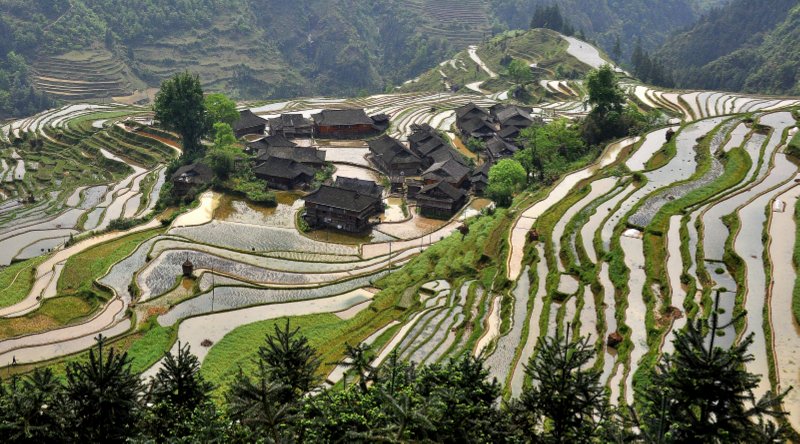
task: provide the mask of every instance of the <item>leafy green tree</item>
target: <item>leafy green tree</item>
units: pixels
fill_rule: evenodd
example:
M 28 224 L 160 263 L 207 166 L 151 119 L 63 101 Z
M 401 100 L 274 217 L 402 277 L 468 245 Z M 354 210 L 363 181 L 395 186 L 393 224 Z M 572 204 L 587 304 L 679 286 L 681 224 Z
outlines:
M 598 69 L 593 70 L 588 73 L 586 79 L 586 83 L 589 94 L 588 102 L 593 106 L 591 113 L 597 116 L 602 120 L 611 112 L 621 113 L 625 102 L 625 96 L 623 92 L 619 87 L 614 71 L 610 65 L 604 65 Z
M 168 128 L 177 132 L 181 136 L 185 158 L 191 160 L 202 156 L 202 147 L 201 140 L 208 130 L 208 123 L 202 87 L 198 76 L 182 72 L 163 82 L 155 99 L 155 118 Z
M 100 335 L 97 339 L 97 347 L 90 350 L 88 361 L 74 362 L 67 365 L 65 394 L 63 407 L 65 430 L 65 439 L 83 442 L 119 442 L 132 434 L 141 410 L 140 399 L 143 391 L 139 377 L 131 371 L 131 361 L 126 352 L 118 355 L 113 348 L 105 351 L 105 338 Z
M 487 194 L 501 206 L 506 206 L 510 205 L 513 195 L 521 189 L 526 184 L 526 172 L 524 168 L 518 161 L 511 159 L 502 159 L 489 170 L 489 181 L 487 189 Z
M 206 161 L 220 178 L 227 179 L 234 170 L 237 161 L 246 157 L 242 150 L 237 146 L 237 142 L 232 129 L 227 123 L 218 122 L 214 124 L 214 145 L 206 153 Z
M 615 416 L 610 407 L 604 386 L 600 383 L 600 372 L 590 366 L 595 354 L 592 343 L 586 338 L 577 338 L 575 341 L 565 338 L 546 338 L 540 350 L 525 367 L 526 373 L 534 383 L 524 390 L 519 400 L 511 403 L 510 408 L 517 433 L 522 437 L 539 436 L 535 442 L 556 443 L 589 442 L 609 442 L 619 433 L 614 421 Z
M 578 128 L 565 119 L 559 119 L 544 126 L 533 126 L 522 131 L 519 140 L 523 144 L 523 149 L 515 153 L 515 159 L 521 163 L 528 173 L 529 180 L 533 180 L 537 174 L 540 181 L 549 182 L 562 173 L 568 164 L 580 158 L 586 154 L 587 149 Z
M 746 351 L 753 343 L 752 333 L 739 343 L 726 348 L 717 347 L 714 343 L 717 331 L 715 318 L 709 332 L 704 336 L 702 321 L 688 322 L 686 330 L 676 332 L 674 354 L 664 356 L 653 372 L 651 384 L 639 393 L 644 405 L 641 414 L 641 428 L 647 441 L 661 443 L 730 443 L 785 442 L 784 430 L 770 424 L 773 420 L 785 417 L 786 413 L 780 411 L 780 405 L 787 392 L 777 395 L 769 391 L 760 399 L 756 399 L 753 393 L 760 381 L 760 377 L 746 371 L 745 364 L 755 359 Z
M 225 95 L 221 93 L 213 93 L 205 96 L 204 105 L 209 122 L 208 127 L 212 129 L 216 123 L 224 123 L 232 126 L 239 118 L 239 114 L 236 108 L 236 103 Z
M 523 87 L 532 81 L 533 75 L 531 68 L 523 60 L 515 59 L 508 65 L 508 73 L 514 84 L 519 87 Z

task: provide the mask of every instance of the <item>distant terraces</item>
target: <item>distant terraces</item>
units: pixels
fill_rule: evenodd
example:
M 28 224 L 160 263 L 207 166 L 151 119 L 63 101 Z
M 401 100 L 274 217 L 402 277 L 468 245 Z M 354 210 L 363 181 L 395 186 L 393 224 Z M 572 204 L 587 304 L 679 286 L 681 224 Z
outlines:
M 485 2 L 478 0 L 410 0 L 407 4 L 409 8 L 420 10 L 422 17 L 428 17 L 430 21 L 421 25 L 422 29 L 428 34 L 441 37 L 449 41 L 457 48 L 464 48 L 470 45 L 480 43 L 484 36 L 490 34 L 490 23 L 488 17 L 488 12 Z
M 106 51 L 92 51 L 79 53 L 70 53 L 54 57 L 44 57 L 37 60 L 34 64 L 34 84 L 37 89 L 63 100 L 81 100 L 125 96 L 131 94 L 132 88 L 125 74 L 125 66 L 110 53 Z

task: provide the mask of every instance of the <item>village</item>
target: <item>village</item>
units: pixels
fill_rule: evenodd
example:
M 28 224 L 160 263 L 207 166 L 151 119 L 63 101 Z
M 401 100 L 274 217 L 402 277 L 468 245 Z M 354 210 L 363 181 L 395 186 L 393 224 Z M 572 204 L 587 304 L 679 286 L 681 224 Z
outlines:
M 499 160 L 510 157 L 519 149 L 515 142 L 521 131 L 542 120 L 532 117 L 530 108 L 515 105 L 497 104 L 486 109 L 471 102 L 455 109 L 455 123 L 462 145 L 477 139 L 485 148 L 471 159 L 455 148 L 447 135 L 426 123 L 412 124 L 411 133 L 405 141 L 388 136 L 389 116 L 382 114 L 368 116 L 364 109 L 326 109 L 307 117 L 300 113 L 287 113 L 271 118 L 263 118 L 248 109 L 242 110 L 233 128 L 252 164 L 255 175 L 271 190 L 304 192 L 305 206 L 301 216 L 311 229 L 327 229 L 351 233 L 362 233 L 379 223 L 386 207 L 385 199 L 401 198 L 403 208 L 414 208 L 422 218 L 447 220 L 458 214 L 471 197 L 482 196 L 487 186 L 490 167 Z M 323 146 L 331 150 L 349 150 L 342 146 L 366 146 L 368 168 L 380 176 L 370 175 L 366 168 L 349 170 L 350 175 L 335 173 L 314 189 L 310 187 L 318 173 L 329 166 Z M 184 194 L 208 187 L 215 175 L 210 167 L 200 162 L 179 168 L 171 177 L 175 192 Z

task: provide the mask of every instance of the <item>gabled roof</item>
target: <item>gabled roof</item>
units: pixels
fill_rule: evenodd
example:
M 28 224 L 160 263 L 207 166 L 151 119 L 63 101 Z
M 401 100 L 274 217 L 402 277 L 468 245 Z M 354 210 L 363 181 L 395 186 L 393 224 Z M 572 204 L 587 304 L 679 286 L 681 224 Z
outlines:
M 239 118 L 233 125 L 234 132 L 235 131 L 256 127 L 262 125 L 266 125 L 267 122 L 268 121 L 258 116 L 248 109 L 239 112 Z
M 253 169 L 255 173 L 266 176 L 288 179 L 295 179 L 303 174 L 312 177 L 316 174 L 314 169 L 301 163 L 288 159 L 274 157 L 260 164 Z
M 424 143 L 417 146 L 416 149 L 422 156 L 428 156 L 432 152 L 442 147 L 447 146 L 445 141 L 438 137 L 433 137 L 435 138 L 431 138 Z
M 324 163 L 326 159 L 326 152 L 315 148 L 295 147 L 271 147 L 266 149 L 260 150 L 255 158 L 256 161 L 266 161 L 272 158 L 279 158 L 292 160 L 299 163 L 308 164 L 315 164 Z
M 496 105 L 492 106 L 490 110 L 492 115 L 501 123 L 502 123 L 511 118 L 516 117 L 521 117 L 532 122 L 531 114 L 533 109 L 529 107 L 523 107 L 515 105 L 501 104 Z
M 194 163 L 192 164 L 183 166 L 177 169 L 171 177 L 171 181 L 179 181 L 194 184 L 204 184 L 210 182 L 214 177 L 214 173 L 212 169 L 203 163 Z
M 494 132 L 494 129 L 491 125 L 486 119 L 478 118 L 472 118 L 463 121 L 459 124 L 462 131 L 472 134 L 473 133 L 485 133 Z
M 413 161 L 417 162 L 420 160 L 418 156 L 406 148 L 398 141 L 386 135 L 384 135 L 368 142 L 370 150 L 375 156 L 381 157 L 386 164 L 395 163 L 395 160 L 402 160 L 406 162 Z
M 413 145 L 425 143 L 431 138 L 437 135 L 434 128 L 433 128 L 428 124 L 414 124 L 411 126 L 412 134 L 408 138 L 409 143 Z
M 358 192 L 358 193 L 378 198 L 381 198 L 383 193 L 384 188 L 373 181 L 347 177 L 338 176 L 334 182 L 334 186 L 340 188 Z
M 316 124 L 322 126 L 341 126 L 364 125 L 371 125 L 375 122 L 367 115 L 363 109 L 341 109 L 339 110 L 323 110 L 319 113 L 312 116 L 313 119 Z
M 494 163 L 489 161 L 483 163 L 480 167 L 475 170 L 472 175 L 472 181 L 475 181 L 477 177 L 485 177 L 488 181 L 489 172 Z
M 313 122 L 309 119 L 307 119 L 301 114 L 281 114 L 280 116 L 275 118 L 269 119 L 269 124 L 272 130 L 279 130 L 285 127 L 298 127 L 311 126 Z
M 436 190 L 442 193 L 451 199 L 455 201 L 460 199 L 467 194 L 462 190 L 456 188 L 446 182 L 442 181 L 436 183 L 425 186 L 419 191 L 418 195 L 427 195 L 433 191 Z
M 293 142 L 287 139 L 283 135 L 277 134 L 276 135 L 268 136 L 247 144 L 248 147 L 256 151 L 273 147 L 296 147 L 297 145 Z
M 456 108 L 455 112 L 458 119 L 462 119 L 466 116 L 476 116 L 483 115 L 489 118 L 490 114 L 489 111 L 484 108 L 477 106 L 473 101 L 461 107 Z
M 514 139 L 518 138 L 521 131 L 520 127 L 512 126 L 507 126 L 498 131 L 497 135 L 503 139 Z
M 498 157 L 502 155 L 504 151 L 509 151 L 507 152 L 514 153 L 520 149 L 518 147 L 500 138 L 499 136 L 495 135 L 486 142 L 486 147 L 489 151 L 494 157 Z
M 469 174 L 470 170 L 469 168 L 453 160 L 446 160 L 446 161 L 434 163 L 434 164 L 422 173 L 422 177 L 427 180 L 438 179 L 453 179 L 460 180 Z
M 374 205 L 380 203 L 381 199 L 349 189 L 334 186 L 322 185 L 321 187 L 304 198 L 305 202 L 323 206 L 331 207 L 359 213 Z
M 466 166 L 467 162 L 463 155 L 454 149 L 448 146 L 442 146 L 428 154 L 427 158 L 432 159 L 434 163 L 438 162 L 442 162 L 448 160 L 453 160 L 461 164 Z

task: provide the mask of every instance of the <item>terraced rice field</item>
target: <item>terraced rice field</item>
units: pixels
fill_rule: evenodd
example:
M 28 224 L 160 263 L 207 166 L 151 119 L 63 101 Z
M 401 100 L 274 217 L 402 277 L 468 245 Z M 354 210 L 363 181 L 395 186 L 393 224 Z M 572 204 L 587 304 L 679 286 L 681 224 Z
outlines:
M 716 344 L 727 347 L 748 333 L 756 334 L 751 371 L 764 375 L 759 392 L 797 384 L 800 333 L 791 309 L 796 273 L 791 261 L 795 246 L 798 163 L 783 150 L 787 131 L 798 124 L 789 109 L 800 105 L 796 100 L 696 91 L 662 91 L 630 82 L 625 87 L 631 101 L 644 109 L 661 109 L 677 120 L 646 134 L 610 143 L 594 164 L 566 175 L 541 198 L 514 209 L 497 240 L 505 246 L 488 259 L 513 284 L 498 289 L 477 276 L 449 281 L 427 275 L 408 283 L 407 294 L 395 296 L 396 314 L 362 328 L 353 339 L 375 346 L 374 364 L 382 363 L 395 350 L 406 360 L 433 363 L 461 353 L 482 354 L 509 397 L 517 396 L 528 382 L 523 368 L 545 336 L 569 333 L 590 336 L 600 352 L 593 363 L 616 404 L 631 404 L 643 365 L 659 354 L 672 352 L 671 340 L 690 318 L 708 318 L 715 309 L 723 322 L 745 312 L 743 322 L 723 328 Z M 301 233 L 295 226 L 296 214 L 302 207 L 302 195 L 280 195 L 278 208 L 267 209 L 211 192 L 200 199 L 200 205 L 159 231 L 157 219 L 130 231 L 149 234 L 92 278 L 108 297 L 90 315 L 59 326 L 0 340 L 0 366 L 55 358 L 86 349 L 98 332 L 114 338 L 153 325 L 171 330 L 203 359 L 228 333 L 241 326 L 268 319 L 322 313 L 341 313 L 344 320 L 372 316 L 385 298 L 370 287 L 458 229 L 464 218 L 476 217 L 489 202 L 477 199 L 451 221 L 431 221 L 414 214 L 405 218 L 398 202 L 369 236 L 354 239 Z M 28 292 L 0 311 L 2 320 L 34 315 L 59 296 L 67 263 L 105 242 L 121 241 L 129 233 L 99 233 L 116 218 L 148 216 L 166 179 L 164 164 L 175 154 L 173 146 L 137 133 L 124 119 L 145 110 L 113 105 L 72 105 L 6 124 L 0 130 L 4 143 L 0 156 L 0 265 L 40 254 Z M 403 140 L 415 124 L 427 123 L 455 137 L 454 109 L 471 101 L 487 107 L 507 97 L 478 83 L 479 93 L 402 93 L 349 99 L 307 98 L 254 107 L 253 111 L 266 117 L 289 111 L 310 114 L 322 108 L 365 107 L 370 114 L 385 113 L 391 117 L 390 134 Z M 556 79 L 541 82 L 553 99 L 536 107 L 544 116 L 573 118 L 586 114 L 581 83 Z M 363 144 L 347 147 L 320 141 L 340 175 L 372 175 Z M 478 49 L 446 63 L 453 69 L 481 67 L 486 78 L 498 72 Z M 605 56 L 585 43 L 564 41 L 570 55 L 590 67 L 603 62 Z M 800 417 L 800 396 L 789 396 L 785 409 Z M 344 367 L 336 367 L 327 379 L 333 385 L 344 376 Z M 195 276 L 184 279 L 181 265 L 189 258 Z M 622 343 L 610 347 L 606 340 L 611 333 L 621 334 Z M 446 20 L 448 11 L 430 9 L 435 20 Z M 666 143 L 668 127 L 676 131 L 672 142 Z M 60 246 L 71 237 L 78 239 L 65 249 Z M 432 8 L 420 0 L 409 7 Z M 740 269 L 725 258 L 739 257 Z M 712 295 L 721 293 L 718 308 Z

